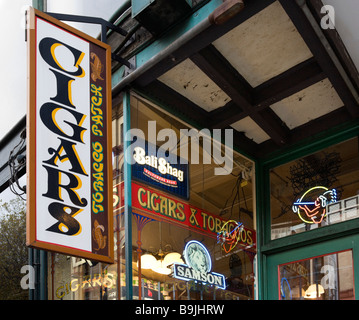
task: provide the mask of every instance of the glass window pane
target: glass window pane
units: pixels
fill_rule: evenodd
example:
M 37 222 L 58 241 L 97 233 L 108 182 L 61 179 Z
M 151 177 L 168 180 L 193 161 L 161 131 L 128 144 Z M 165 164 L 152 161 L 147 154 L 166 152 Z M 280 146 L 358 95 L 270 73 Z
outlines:
M 359 163 L 358 138 L 356 137 L 318 152 L 276 167 L 270 171 L 270 184 L 271 192 L 270 196 L 271 216 L 271 239 L 279 238 L 293 234 L 299 233 L 359 217 Z
M 149 300 L 247 300 L 254 299 L 254 279 L 253 260 L 255 256 L 255 251 L 236 247 L 235 253 L 225 254 L 214 239 L 171 224 L 157 221 L 149 221 L 143 228 L 134 242 L 142 244 L 134 253 L 134 259 L 136 263 L 134 277 L 134 299 Z M 200 242 L 208 251 L 211 258 L 211 273 L 223 274 L 225 278 L 225 288 L 221 288 L 212 284 L 196 280 L 186 280 L 186 275 L 179 277 L 174 276 L 171 269 L 173 263 L 186 264 L 184 249 L 187 243 L 194 240 Z M 141 258 L 141 269 L 139 269 L 139 262 Z
M 256 254 L 254 183 L 249 171 L 244 172 L 244 168 L 252 168 L 253 163 L 239 154 L 233 154 L 234 161 L 232 174 L 222 175 L 214 175 L 214 168 L 219 167 L 213 160 L 206 163 L 202 160 L 206 152 L 202 138 L 198 150 L 198 161 L 192 160 L 192 140 L 188 138 L 188 154 L 185 158 L 181 148 L 180 129 L 191 129 L 185 124 L 151 103 L 136 97 L 131 97 L 131 126 L 142 130 L 145 140 L 149 141 L 149 120 L 155 122 L 156 127 L 155 137 L 163 129 L 172 129 L 177 138 L 177 145 L 170 150 L 172 154 L 188 159 L 189 165 L 189 198 L 187 199 L 145 182 L 133 175 L 132 202 L 135 220 L 132 224 L 133 248 L 133 287 L 134 299 L 149 300 L 247 300 L 255 299 L 254 284 L 255 279 L 254 262 Z M 207 249 L 211 262 L 211 269 L 209 273 L 200 270 L 195 274 L 195 267 L 187 265 L 184 251 L 188 243 L 198 241 Z M 215 274 L 224 275 L 224 288 L 210 283 Z M 174 262 L 184 265 L 176 275 L 170 265 Z M 229 235 L 222 234 L 226 237 L 224 242 L 217 235 L 223 230 L 235 230 Z M 163 140 L 157 139 L 157 147 L 163 146 Z M 245 229 L 235 228 L 241 222 Z
M 354 300 L 354 294 L 353 263 L 352 254 L 352 250 L 345 251 L 285 264 L 279 266 L 280 284 L 279 292 L 281 300 L 302 300 L 306 299 L 311 300 Z

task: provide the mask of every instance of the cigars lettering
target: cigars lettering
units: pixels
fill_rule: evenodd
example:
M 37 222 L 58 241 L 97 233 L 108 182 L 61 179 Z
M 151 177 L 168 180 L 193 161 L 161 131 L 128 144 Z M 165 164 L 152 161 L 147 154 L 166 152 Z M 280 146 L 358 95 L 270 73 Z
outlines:
M 173 223 L 205 235 L 211 237 L 216 238 L 220 232 L 225 232 L 230 233 L 237 227 L 237 223 L 231 220 L 229 221 L 223 219 L 215 215 L 194 206 L 184 201 L 170 197 L 155 190 L 150 189 L 133 182 L 132 185 L 132 209 L 141 209 L 141 212 L 148 214 L 152 217 L 160 218 L 170 223 Z M 238 245 L 245 247 L 252 247 L 256 245 L 256 232 L 244 226 L 239 232 L 238 237 Z
M 109 182 L 108 167 L 110 158 L 108 154 L 108 134 L 107 121 L 109 114 L 106 89 L 106 50 L 88 40 L 73 34 L 56 25 L 36 16 L 35 23 L 36 29 L 36 60 L 29 63 L 36 63 L 36 99 L 34 123 L 30 124 L 36 126 L 36 150 L 31 160 L 36 162 L 36 177 L 31 181 L 36 183 L 36 241 L 67 248 L 78 250 L 76 255 L 97 258 L 89 254 L 108 257 L 110 250 L 107 240 L 111 237 L 112 225 L 109 228 L 108 197 L 112 198 L 112 189 L 108 187 Z

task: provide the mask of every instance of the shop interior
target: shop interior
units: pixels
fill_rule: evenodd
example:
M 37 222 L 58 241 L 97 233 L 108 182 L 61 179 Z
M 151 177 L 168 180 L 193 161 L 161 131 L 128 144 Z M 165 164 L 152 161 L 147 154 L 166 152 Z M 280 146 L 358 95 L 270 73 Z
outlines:
M 193 299 L 197 300 L 206 299 L 254 299 L 254 277 L 253 262 L 255 254 L 255 242 L 248 246 L 238 245 L 225 252 L 214 234 L 196 230 L 189 227 L 172 224 L 160 217 L 155 217 L 144 225 L 138 224 L 138 220 L 135 216 L 132 221 L 133 249 L 133 270 L 134 298 L 138 297 L 142 299 Z M 255 233 L 254 172 L 252 161 L 234 152 L 233 171 L 228 175 L 214 175 L 214 168 L 219 166 L 213 161 L 209 164 L 203 164 L 203 140 L 199 148 L 199 164 L 189 164 L 189 182 L 190 188 L 189 199 L 184 201 L 200 209 L 205 212 L 222 219 L 240 222 Z M 220 290 L 200 282 L 178 280 L 172 277 L 170 266 L 165 263 L 170 254 L 184 264 L 183 251 L 186 243 L 191 240 L 196 240 L 202 243 L 208 250 L 212 259 L 212 271 L 225 275 L 227 284 L 226 290 Z M 138 97 L 131 97 L 131 127 L 138 128 L 147 133 L 148 121 L 156 121 L 157 132 L 164 128 L 172 128 L 179 136 L 179 129 L 185 128 L 189 129 L 189 126 L 153 104 Z M 189 163 L 191 158 L 190 139 L 188 139 Z M 151 258 L 148 266 L 144 261 L 143 256 Z M 138 293 L 138 281 L 143 282 L 140 287 L 141 293 Z M 177 154 L 181 153 L 179 142 L 177 148 Z M 139 270 L 139 257 L 143 259 Z M 243 232 L 242 239 L 248 236 Z

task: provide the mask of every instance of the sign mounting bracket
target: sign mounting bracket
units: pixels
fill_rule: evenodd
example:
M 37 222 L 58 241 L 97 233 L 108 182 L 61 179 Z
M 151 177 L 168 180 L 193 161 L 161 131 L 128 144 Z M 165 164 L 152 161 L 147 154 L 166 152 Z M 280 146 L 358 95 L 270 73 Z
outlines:
M 93 24 L 97 24 L 101 26 L 101 38 L 100 36 L 101 41 L 107 44 L 107 33 L 108 29 L 110 29 L 125 37 L 129 34 L 126 30 L 102 18 L 96 17 L 85 16 L 64 14 L 51 12 L 44 12 L 47 14 L 58 20 L 75 22 Z M 131 70 L 133 66 L 129 61 L 115 54 L 112 54 L 112 59 L 124 65 Z

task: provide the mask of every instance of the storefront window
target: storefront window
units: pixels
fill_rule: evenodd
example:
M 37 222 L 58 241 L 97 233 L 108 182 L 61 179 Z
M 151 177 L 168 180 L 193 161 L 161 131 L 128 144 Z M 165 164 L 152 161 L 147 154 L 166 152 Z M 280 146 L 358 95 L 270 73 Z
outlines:
M 255 212 L 252 181 L 254 177 L 252 162 L 238 154 L 233 154 L 234 163 L 232 174 L 214 175 L 214 168 L 219 166 L 213 161 L 203 162 L 203 156 L 207 151 L 202 138 L 199 147 L 199 162 L 194 162 L 190 152 L 188 158 L 188 167 L 178 167 L 185 172 L 188 168 L 189 194 L 174 191 L 169 187 L 163 185 L 176 184 L 174 171 L 165 180 L 154 170 L 150 171 L 156 161 L 151 155 L 147 158 L 148 166 L 139 168 L 140 174 L 146 173 L 152 179 L 160 180 L 162 185 L 158 185 L 149 180 L 144 181 L 138 174 L 133 175 L 132 188 L 133 229 L 133 285 L 134 299 L 147 300 L 242 300 L 254 299 L 255 295 L 254 289 L 255 271 L 253 267 L 256 253 Z M 140 98 L 131 97 L 131 127 L 139 129 L 144 132 L 144 140 L 152 139 L 150 129 L 156 127 L 155 136 L 163 129 L 170 128 L 177 142 L 171 152 L 183 158 L 183 135 L 181 140 L 180 129 L 191 129 L 185 124 L 159 108 Z M 186 146 L 190 151 L 193 142 L 190 138 Z M 161 147 L 164 142 L 158 139 L 156 148 Z M 183 186 L 178 183 L 178 189 Z M 166 165 L 174 167 L 172 163 Z
M 359 165 L 358 138 L 354 138 L 318 152 L 280 166 L 270 171 L 270 185 L 271 191 L 270 195 L 271 215 L 271 238 L 275 239 L 290 235 L 357 218 L 359 217 Z
M 280 284 L 280 300 L 301 300 L 305 299 L 318 300 L 354 300 L 354 294 L 353 263 L 352 254 L 352 250 L 340 252 L 286 264 L 279 266 Z
M 216 239 L 192 231 L 188 229 L 159 221 L 151 221 L 143 228 L 141 236 L 142 241 L 141 252 L 141 259 L 137 248 L 135 258 L 136 262 L 134 269 L 134 299 L 151 300 L 241 300 L 254 299 L 254 278 L 253 261 L 255 257 L 255 251 L 237 248 L 232 252 L 225 254 Z M 199 242 L 208 252 L 211 261 L 206 261 L 203 254 L 198 250 L 198 258 L 193 252 L 194 258 L 199 260 L 198 264 L 203 263 L 197 268 L 203 271 L 205 275 L 195 274 L 192 269 L 188 268 L 188 261 L 186 261 L 184 249 L 188 243 L 195 241 Z M 209 273 L 202 270 L 208 263 L 212 263 Z M 220 279 L 216 284 L 216 275 L 223 275 L 223 284 Z M 173 263 L 178 264 L 176 275 L 173 269 Z M 139 268 L 139 259 L 143 267 Z
M 51 253 L 49 261 L 50 269 L 49 280 L 51 280 L 48 285 L 50 298 L 48 299 L 55 300 L 109 300 L 116 299 L 117 291 L 117 277 L 116 270 L 113 265 L 107 265 L 93 261 L 54 253 Z

